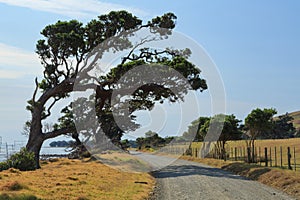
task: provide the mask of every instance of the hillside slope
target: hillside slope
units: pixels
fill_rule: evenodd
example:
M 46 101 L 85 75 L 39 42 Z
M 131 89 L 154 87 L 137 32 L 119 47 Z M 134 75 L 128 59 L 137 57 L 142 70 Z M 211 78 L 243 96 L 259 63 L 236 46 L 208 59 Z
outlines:
M 295 128 L 298 130 L 300 129 L 300 111 L 296 111 L 294 112 L 288 113 L 288 115 L 294 118 L 292 121 Z
M 294 118 L 293 123 L 295 127 L 295 128 L 299 129 L 300 127 L 300 111 L 298 111 L 294 112 L 288 114 Z

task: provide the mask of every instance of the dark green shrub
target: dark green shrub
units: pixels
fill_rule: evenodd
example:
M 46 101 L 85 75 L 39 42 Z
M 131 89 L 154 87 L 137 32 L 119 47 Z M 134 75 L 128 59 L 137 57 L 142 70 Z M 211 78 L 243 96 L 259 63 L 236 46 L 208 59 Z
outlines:
M 7 162 L 0 162 L 0 171 L 1 171 L 9 169 L 9 166 Z
M 8 194 L 1 194 L 0 196 L 0 200 L 10 200 L 10 198 Z
M 33 170 L 36 169 L 35 166 L 34 153 L 27 151 L 26 148 L 23 148 L 20 150 L 21 151 L 14 154 L 6 161 L 9 167 L 11 168 L 15 168 L 20 170 L 23 171 Z
M 18 191 L 23 189 L 25 187 L 16 181 L 14 182 L 9 183 L 2 188 L 5 188 L 5 190 L 12 191 Z
M 0 200 L 38 200 L 38 198 L 36 196 L 32 195 L 27 195 L 11 196 L 11 197 L 7 194 L 1 194 L 0 196 Z
M 11 199 L 15 200 L 38 200 L 40 199 L 33 195 L 20 195 L 22 196 L 18 196 L 14 198 Z

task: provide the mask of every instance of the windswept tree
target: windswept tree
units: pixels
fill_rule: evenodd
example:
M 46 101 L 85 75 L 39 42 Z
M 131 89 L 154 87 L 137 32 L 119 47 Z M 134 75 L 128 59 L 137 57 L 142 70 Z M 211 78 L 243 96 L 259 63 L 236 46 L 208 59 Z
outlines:
M 240 130 L 239 123 L 242 121 L 238 119 L 233 115 L 229 115 L 219 114 L 212 117 L 210 121 L 206 121 L 205 123 L 201 128 L 203 133 L 207 133 L 209 128 L 212 128 L 213 130 L 220 131 L 220 135 L 215 146 L 216 150 L 218 153 L 220 158 L 222 159 L 226 159 L 226 145 L 227 141 L 233 140 L 237 140 L 241 139 L 242 132 Z
M 134 119 L 133 112 L 140 109 L 152 109 L 156 102 L 167 100 L 174 102 L 182 100 L 189 90 L 207 90 L 206 82 L 200 76 L 200 70 L 187 60 L 191 53 L 188 49 L 182 50 L 141 48 L 137 44 L 133 44 L 122 34 L 125 32 L 130 35 L 137 30 L 150 29 L 152 33 L 161 35 L 161 40 L 171 34 L 175 25 L 176 15 L 169 13 L 153 19 L 144 24 L 140 19 L 125 11 L 113 11 L 106 15 L 102 15 L 84 25 L 76 20 L 62 21 L 46 26 L 41 32 L 43 38 L 37 42 L 36 51 L 40 59 L 43 70 L 43 80 L 34 79 L 36 87 L 32 97 L 28 102 L 27 108 L 32 114 L 31 120 L 26 123 L 29 137 L 26 148 L 35 154 L 36 167 L 39 168 L 39 153 L 44 141 L 61 135 L 70 135 L 80 144 L 80 133 L 87 137 L 98 137 L 85 130 L 76 130 L 74 119 L 79 118 L 83 120 L 89 119 L 89 115 L 74 113 L 74 103 L 62 109 L 62 116 L 51 130 L 44 131 L 43 125 L 45 120 L 52 115 L 52 108 L 61 100 L 69 97 L 72 93 L 92 89 L 96 90 L 96 95 L 92 98 L 95 103 L 98 122 L 103 130 L 109 137 L 119 140 L 124 131 L 137 128 L 133 123 Z M 172 80 L 175 84 L 146 84 L 141 86 L 131 94 L 129 113 L 124 114 L 129 123 L 125 123 L 124 127 L 119 127 L 113 120 L 112 94 L 114 89 L 126 90 L 126 87 L 118 83 L 121 77 L 130 70 L 140 65 L 144 65 L 150 68 L 156 64 L 167 66 L 179 72 L 182 76 L 165 77 L 165 82 Z M 93 59 L 102 57 L 105 52 L 94 52 L 93 49 L 104 43 L 106 47 L 114 52 L 131 49 L 120 61 L 117 65 L 99 77 L 94 77 L 89 73 L 93 66 Z M 120 116 L 124 116 L 121 103 L 116 108 Z M 81 87 L 73 88 L 77 80 L 83 80 Z M 84 109 L 89 110 L 89 105 L 76 103 Z M 92 83 L 83 81 L 87 77 L 96 80 Z M 190 87 L 185 87 L 182 77 L 188 81 Z M 174 87 L 181 88 L 177 94 L 172 91 Z M 145 40 L 140 43 L 145 43 Z
M 249 162 L 254 162 L 255 152 L 255 141 L 257 137 L 261 135 L 265 132 L 272 130 L 273 126 L 273 117 L 277 112 L 276 110 L 272 108 L 268 109 L 261 109 L 257 108 L 257 109 L 252 110 L 250 114 L 246 117 L 245 121 L 245 125 L 246 133 L 249 138 L 249 142 L 247 142 L 248 149 L 249 147 L 251 152 L 247 152 L 251 154 L 251 155 L 252 156 L 248 155 L 250 158 Z

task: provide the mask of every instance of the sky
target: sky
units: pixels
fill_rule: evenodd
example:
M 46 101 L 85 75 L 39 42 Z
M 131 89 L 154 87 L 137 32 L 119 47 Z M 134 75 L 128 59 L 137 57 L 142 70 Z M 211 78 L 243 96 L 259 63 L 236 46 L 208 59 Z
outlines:
M 271 0 L 259 1 L 245 1 L 231 0 L 209 1 L 196 0 L 184 1 L 143 1 L 133 0 L 129 1 L 77 0 L 0 0 L 1 26 L 0 37 L 0 134 L 4 141 L 27 140 L 21 134 L 24 122 L 30 119 L 30 113 L 25 110 L 27 100 L 31 98 L 34 88 L 34 77 L 41 77 L 42 69 L 39 60 L 34 52 L 37 40 L 41 39 L 40 31 L 47 25 L 54 23 L 58 20 L 65 20 L 76 19 L 85 23 L 101 14 L 105 14 L 113 10 L 127 10 L 146 21 L 156 16 L 169 12 L 175 13 L 178 18 L 176 22 L 176 31 L 188 37 L 203 47 L 215 64 L 222 79 L 225 90 L 226 100 L 226 113 L 235 115 L 242 120 L 255 108 L 274 108 L 281 114 L 300 110 L 300 81 L 299 77 L 300 73 L 300 2 L 291 0 L 285 1 L 275 1 Z M 210 115 L 209 110 L 204 110 L 207 106 L 203 105 L 203 115 Z M 158 108 L 155 112 L 159 114 L 167 112 Z M 149 118 L 150 115 L 143 115 Z M 149 122 L 154 122 L 150 118 Z

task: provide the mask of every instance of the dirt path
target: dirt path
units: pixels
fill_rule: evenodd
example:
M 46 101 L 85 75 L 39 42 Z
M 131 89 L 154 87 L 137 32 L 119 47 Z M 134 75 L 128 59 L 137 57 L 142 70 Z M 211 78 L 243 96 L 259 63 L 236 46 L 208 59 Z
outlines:
M 202 199 L 213 200 L 217 199 L 228 200 L 254 200 L 261 199 L 259 200 L 294 199 L 279 191 L 254 181 L 248 180 L 240 176 L 232 174 L 229 172 L 198 163 L 182 160 L 178 160 L 167 166 L 166 164 L 171 163 L 174 159 L 162 156 L 158 156 L 141 153 L 133 153 L 134 155 L 143 160 L 148 162 L 154 169 L 159 169 L 154 171 L 153 175 L 157 180 L 157 186 L 154 192 L 154 195 L 152 199 L 159 200 L 187 200 Z M 167 167 L 160 169 L 163 165 Z

